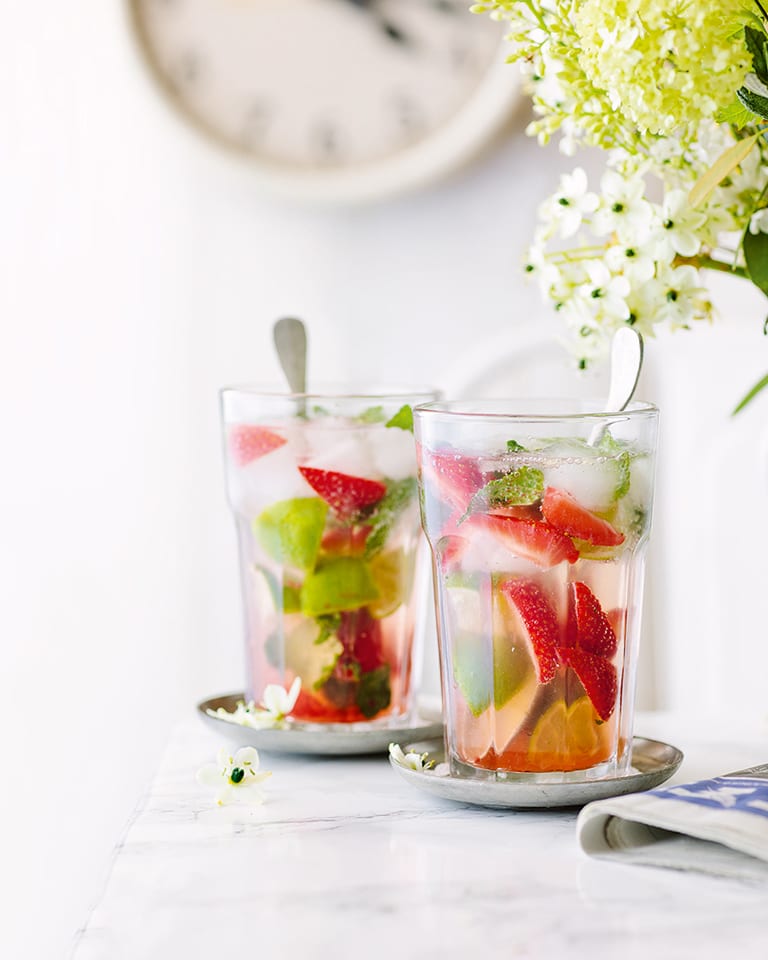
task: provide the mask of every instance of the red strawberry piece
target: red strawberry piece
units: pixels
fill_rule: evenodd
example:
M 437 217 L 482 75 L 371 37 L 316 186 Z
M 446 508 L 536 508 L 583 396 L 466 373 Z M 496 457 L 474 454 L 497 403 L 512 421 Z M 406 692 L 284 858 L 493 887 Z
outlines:
M 459 454 L 449 453 L 431 453 L 426 456 L 424 463 L 430 479 L 437 489 L 439 497 L 453 509 L 463 515 L 473 495 L 484 485 L 484 478 L 474 461 Z
M 386 492 L 386 486 L 379 481 L 353 476 L 338 472 L 306 467 L 299 467 L 299 472 L 320 497 L 327 502 L 339 518 L 348 520 L 365 507 L 374 504 L 380 500 Z
M 560 636 L 560 631 L 556 615 L 544 592 L 534 581 L 519 579 L 511 579 L 500 583 L 499 588 L 518 612 L 521 621 L 527 632 L 536 663 L 537 677 L 539 683 L 547 683 L 554 678 L 559 662 L 557 650 Z
M 321 550 L 325 553 L 337 556 L 361 556 L 364 552 L 367 537 L 371 530 L 369 526 L 354 525 L 356 526 L 332 527 L 324 530 L 321 541 Z
M 462 526 L 467 528 L 467 533 L 474 529 L 481 529 L 493 535 L 513 553 L 522 558 L 529 560 L 543 568 L 549 568 L 565 560 L 573 564 L 579 557 L 578 551 L 570 538 L 547 523 L 512 517 L 476 514 L 468 518 Z
M 232 458 L 235 464 L 242 467 L 288 442 L 283 437 L 264 427 L 246 424 L 236 424 L 229 430 L 229 446 Z
M 542 510 L 545 520 L 563 533 L 598 546 L 618 546 L 626 538 L 608 522 L 579 504 L 577 500 L 566 491 L 548 486 L 545 492 L 542 504 Z
M 584 651 L 608 659 L 612 658 L 616 653 L 618 644 L 616 633 L 607 616 L 602 609 L 598 600 L 587 585 L 582 582 L 572 582 L 569 586 L 569 622 L 566 634 L 566 646 L 575 646 Z
M 579 649 L 567 649 L 562 651 L 563 661 L 574 670 L 599 717 L 604 721 L 608 720 L 612 714 L 616 704 L 618 686 L 616 669 L 612 663 L 604 658 Z
M 382 665 L 383 661 L 382 652 L 382 631 L 381 622 L 372 617 L 368 611 L 364 608 L 357 611 L 342 613 L 340 626 L 337 635 L 347 654 L 358 664 L 362 673 L 366 673 Z
M 469 543 L 464 537 L 449 535 L 441 538 L 437 545 L 437 554 L 444 573 L 448 573 L 456 569 L 460 564 L 461 558 Z

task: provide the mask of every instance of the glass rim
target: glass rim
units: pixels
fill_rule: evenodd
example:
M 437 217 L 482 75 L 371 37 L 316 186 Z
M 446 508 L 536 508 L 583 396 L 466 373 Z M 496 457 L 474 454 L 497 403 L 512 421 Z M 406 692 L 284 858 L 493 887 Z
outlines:
M 637 419 L 658 414 L 658 408 L 655 404 L 644 401 L 632 401 L 622 410 L 609 411 L 601 409 L 572 412 L 574 405 L 581 404 L 587 405 L 593 403 L 599 408 L 604 402 L 604 398 L 544 397 L 540 398 L 485 398 L 448 401 L 440 400 L 414 406 L 414 416 L 427 418 L 443 416 L 460 419 L 501 420 L 521 422 L 584 421 L 616 420 L 616 418 Z M 513 405 L 519 403 L 521 407 L 530 406 L 531 412 L 518 411 L 506 412 L 491 409 L 487 410 L 477 409 L 483 405 Z M 563 412 L 535 412 L 538 404 L 563 404 Z
M 379 385 L 368 387 L 354 383 L 332 383 L 318 384 L 317 388 L 301 392 L 293 392 L 289 388 L 268 384 L 241 383 L 224 386 L 218 390 L 222 398 L 230 394 L 258 397 L 275 400 L 293 401 L 298 400 L 383 400 L 404 401 L 411 400 L 415 405 L 422 398 L 432 400 L 441 396 L 442 391 L 424 384 L 416 385 Z

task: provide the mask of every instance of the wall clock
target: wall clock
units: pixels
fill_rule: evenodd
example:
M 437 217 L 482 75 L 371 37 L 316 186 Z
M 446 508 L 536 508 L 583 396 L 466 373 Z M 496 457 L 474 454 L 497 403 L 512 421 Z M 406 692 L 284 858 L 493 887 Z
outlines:
M 128 7 L 143 58 L 178 113 L 212 139 L 238 153 L 251 166 L 258 179 L 275 192 L 298 198 L 337 201 L 376 199 L 422 185 L 468 161 L 500 131 L 519 90 L 517 71 L 506 64 L 502 25 L 468 12 L 469 0 L 128 0 Z

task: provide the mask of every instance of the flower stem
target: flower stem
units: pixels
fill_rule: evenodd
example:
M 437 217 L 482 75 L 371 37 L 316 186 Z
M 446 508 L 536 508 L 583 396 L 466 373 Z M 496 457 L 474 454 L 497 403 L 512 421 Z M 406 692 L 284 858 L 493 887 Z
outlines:
M 744 278 L 748 278 L 747 270 L 743 267 L 725 262 L 706 255 L 699 255 L 691 257 L 683 257 L 678 255 L 675 259 L 674 266 L 687 265 L 691 265 L 699 269 L 709 269 L 729 273 L 736 276 Z

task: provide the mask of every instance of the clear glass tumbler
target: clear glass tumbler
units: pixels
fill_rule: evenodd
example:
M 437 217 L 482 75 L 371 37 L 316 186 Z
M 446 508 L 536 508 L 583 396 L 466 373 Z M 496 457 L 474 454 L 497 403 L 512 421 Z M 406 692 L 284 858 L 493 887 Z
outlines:
M 599 404 L 575 399 L 433 403 L 415 409 L 422 517 L 433 559 L 447 753 L 452 773 L 491 779 L 523 779 L 551 782 L 574 781 L 621 774 L 630 764 L 636 670 L 641 614 L 644 561 L 650 526 L 658 410 L 640 402 L 617 414 L 599 414 Z
M 379 392 L 329 391 L 313 394 L 295 395 L 236 386 L 221 391 L 227 489 L 238 532 L 247 661 L 247 698 L 259 702 L 268 683 L 289 687 L 298 676 L 302 687 L 291 717 L 311 723 L 387 723 L 408 713 L 412 702 L 411 672 L 417 599 L 413 581 L 421 535 L 417 495 L 415 450 L 412 432 L 412 404 L 436 399 L 433 390 Z

